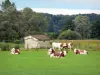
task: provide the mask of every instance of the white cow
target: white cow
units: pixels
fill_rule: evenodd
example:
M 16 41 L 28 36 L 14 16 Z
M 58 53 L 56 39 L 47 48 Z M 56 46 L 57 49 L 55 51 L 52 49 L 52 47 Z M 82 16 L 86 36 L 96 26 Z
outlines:
M 58 49 L 60 50 L 64 47 L 61 47 L 62 43 L 58 43 L 54 42 L 53 41 L 52 46 L 53 49 Z

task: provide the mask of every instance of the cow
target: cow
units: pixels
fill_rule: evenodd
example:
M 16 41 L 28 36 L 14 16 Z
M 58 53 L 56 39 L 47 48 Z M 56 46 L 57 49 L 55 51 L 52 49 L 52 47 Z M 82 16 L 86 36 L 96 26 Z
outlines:
M 72 42 L 66 43 L 59 43 L 53 42 L 52 44 L 52 48 L 55 49 L 61 50 L 64 49 L 69 48 L 70 50 L 71 51 L 73 43 Z
M 51 48 L 48 50 L 48 53 L 51 58 L 52 57 L 65 57 L 66 55 L 66 51 L 62 51 L 58 52 Z
M 87 54 L 89 53 L 85 50 L 83 50 L 77 49 L 75 47 L 74 52 L 74 53 L 79 54 Z
M 70 51 L 71 51 L 73 43 L 71 42 L 67 43 L 62 43 L 61 45 L 63 49 L 67 49 L 66 48 L 70 49 Z
M 19 49 L 15 49 L 15 54 L 20 54 L 20 50 Z
M 10 55 L 11 54 L 15 54 L 15 48 L 13 48 L 12 47 Z
M 20 50 L 17 48 L 12 48 L 11 50 L 11 54 L 20 54 Z
M 55 49 L 61 50 L 62 48 L 61 44 L 62 46 L 62 43 L 58 43 L 54 42 L 52 44 L 52 48 Z

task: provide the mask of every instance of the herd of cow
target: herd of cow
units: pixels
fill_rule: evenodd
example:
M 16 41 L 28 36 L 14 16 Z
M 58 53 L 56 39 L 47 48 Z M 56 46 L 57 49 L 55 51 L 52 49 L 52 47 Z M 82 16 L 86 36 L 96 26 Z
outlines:
M 73 48 L 73 43 L 71 42 L 70 43 L 56 43 L 56 42 L 54 42 L 52 43 L 52 48 L 51 48 L 48 50 L 48 54 L 50 57 L 65 57 L 68 54 L 68 49 L 70 49 L 70 52 L 72 49 Z M 75 54 L 88 54 L 88 52 L 86 50 L 80 50 L 80 49 L 77 49 L 76 48 L 73 51 Z M 12 50 L 11 50 L 11 54 L 20 54 L 20 51 L 19 48 L 12 48 Z M 58 50 L 56 50 L 57 48 Z M 59 50 L 59 51 L 58 51 Z
M 68 51 L 68 50 L 65 49 L 70 49 L 71 52 L 73 44 L 72 42 L 68 43 L 59 43 L 53 42 L 52 45 L 52 49 L 51 47 L 48 51 L 48 55 L 51 57 L 65 57 L 67 55 Z M 76 54 L 87 54 L 89 53 L 85 50 L 77 49 L 76 48 L 72 51 Z M 58 51 L 59 49 L 61 51 Z M 56 50 L 57 48 L 58 50 Z

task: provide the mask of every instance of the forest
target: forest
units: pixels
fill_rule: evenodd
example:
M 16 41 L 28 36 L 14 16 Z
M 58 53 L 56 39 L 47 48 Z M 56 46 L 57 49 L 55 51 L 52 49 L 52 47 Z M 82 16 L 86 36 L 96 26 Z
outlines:
M 75 40 L 94 39 L 92 40 L 99 39 L 100 39 L 100 14 L 90 13 L 92 14 L 85 14 L 69 15 L 56 15 L 45 13 L 38 13 L 31 9 L 32 8 L 26 7 L 21 10 L 17 10 L 15 3 L 14 3 L 9 0 L 6 0 L 2 2 L 0 8 L 1 8 L 0 11 L 0 42 L 12 42 L 16 40 L 23 40 L 24 37 L 29 35 L 40 34 L 44 34 L 48 35 L 51 39 L 62 39 Z

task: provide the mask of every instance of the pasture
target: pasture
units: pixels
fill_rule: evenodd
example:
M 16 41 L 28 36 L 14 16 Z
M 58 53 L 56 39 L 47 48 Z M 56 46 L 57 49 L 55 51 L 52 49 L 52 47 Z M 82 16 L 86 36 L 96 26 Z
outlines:
M 63 43 L 64 42 L 73 42 L 73 48 L 86 49 L 84 50 L 93 51 L 100 51 L 100 40 L 61 40 L 59 41 Z
M 11 56 L 10 51 L 1 51 L 0 54 L 0 75 L 100 75 L 100 51 L 89 51 L 89 54 L 87 55 L 75 55 L 72 51 L 68 53 L 68 55 L 66 57 L 62 58 L 50 58 L 47 54 L 47 50 L 40 50 L 36 51 L 21 51 L 21 54 L 19 55 L 12 55 Z

